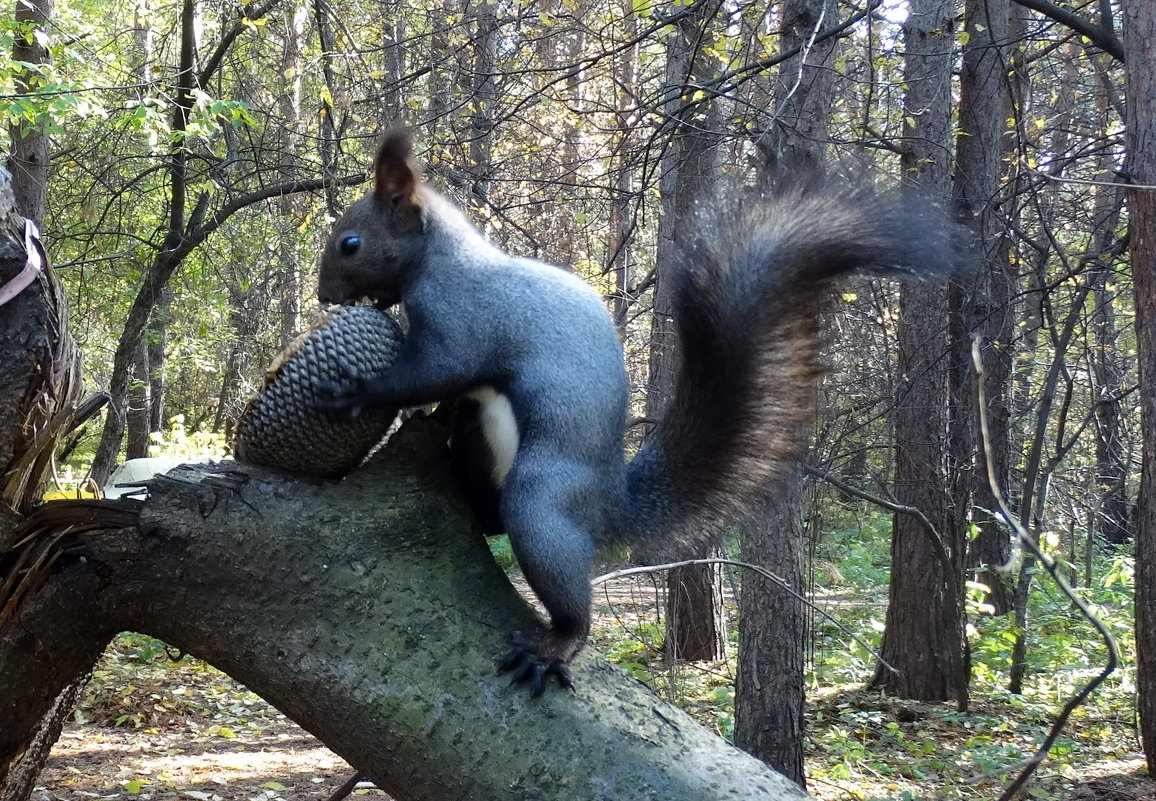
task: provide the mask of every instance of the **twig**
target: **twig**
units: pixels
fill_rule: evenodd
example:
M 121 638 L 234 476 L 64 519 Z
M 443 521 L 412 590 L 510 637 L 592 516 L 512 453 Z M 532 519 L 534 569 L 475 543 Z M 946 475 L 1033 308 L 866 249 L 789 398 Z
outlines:
M 1119 659 L 1117 646 L 1110 632 L 1060 574 L 1056 562 L 1042 552 L 1019 520 L 1013 516 L 1004 499 L 995 471 L 986 411 L 984 384 L 985 373 L 979 349 L 979 337 L 975 336 L 972 345 L 972 358 L 977 375 L 981 435 L 990 490 L 999 507 L 1001 515 L 1014 530 L 1022 547 L 1029 551 L 1039 562 L 1068 599 L 1075 605 L 1101 636 L 1108 650 L 1109 656 L 1106 667 L 1074 695 L 1061 710 L 1040 747 L 1024 764 L 1022 771 L 1001 795 L 998 801 L 1010 801 L 1028 780 L 1046 757 L 1073 711 L 1116 669 Z
M 366 777 L 362 772 L 355 772 L 350 778 L 328 796 L 325 801 L 340 801 L 350 795 L 357 786 L 358 783 Z
M 591 583 L 596 586 L 614 579 L 640 574 L 662 571 L 680 567 L 698 565 L 728 565 L 754 571 L 776 584 L 789 594 L 815 611 L 860 645 L 881 664 L 890 671 L 897 674 L 898 670 L 889 664 L 861 638 L 821 607 L 791 587 L 788 582 L 767 569 L 752 563 L 720 558 L 701 558 L 661 564 L 640 566 L 620 569 L 594 578 Z
M 894 513 L 911 516 L 918 522 L 934 552 L 944 574 L 944 582 L 947 593 L 952 599 L 962 599 L 958 578 L 951 557 L 937 528 L 921 509 L 878 496 L 849 484 L 830 472 L 821 470 L 805 463 L 803 467 L 804 472 L 826 481 L 845 494 L 865 500 Z

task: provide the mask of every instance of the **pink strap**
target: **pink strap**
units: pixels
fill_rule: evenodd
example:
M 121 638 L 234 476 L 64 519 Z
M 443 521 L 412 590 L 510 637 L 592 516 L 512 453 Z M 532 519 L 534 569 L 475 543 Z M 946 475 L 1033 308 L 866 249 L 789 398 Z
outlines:
M 38 229 L 33 221 L 26 219 L 24 229 L 24 245 L 26 252 L 26 264 L 22 270 L 0 288 L 0 306 L 4 305 L 32 283 L 36 276 L 43 268 L 42 246 L 40 242 Z

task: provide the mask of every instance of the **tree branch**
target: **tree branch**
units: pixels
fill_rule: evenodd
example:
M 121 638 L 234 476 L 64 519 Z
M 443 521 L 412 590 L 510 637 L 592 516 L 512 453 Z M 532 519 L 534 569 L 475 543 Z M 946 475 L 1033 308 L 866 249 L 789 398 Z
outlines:
M 268 0 L 263 5 L 251 6 L 247 8 L 238 6 L 238 16 L 232 27 L 223 34 L 214 51 L 196 77 L 196 87 L 202 90 L 218 69 L 226 53 L 238 36 L 246 30 L 246 22 L 262 18 L 283 1 L 281 0 Z
M 421 416 L 409 422 L 370 463 L 340 483 L 295 481 L 236 464 L 183 467 L 153 482 L 135 527 L 64 536 L 53 569 L 0 630 L 0 715 L 19 724 L 31 716 L 19 712 L 69 676 L 59 665 L 84 670 L 101 638 L 123 628 L 153 635 L 224 670 L 311 732 L 399 801 L 455 799 L 462 801 L 609 801 L 622 798 L 676 798 L 680 801 L 804 801 L 800 788 L 719 738 L 587 649 L 574 664 L 575 693 L 554 689 L 535 701 L 496 673 L 495 661 L 508 647 L 509 626 L 527 630 L 544 625 L 496 565 L 481 536 L 470 524 L 440 455 L 448 430 Z M 0 765 L 21 746 L 21 725 L 0 727 Z M 81 512 L 87 521 L 99 514 L 91 505 Z
M 832 473 L 804 463 L 803 468 L 805 473 L 821 479 L 848 495 L 862 499 L 895 513 L 911 516 L 919 523 L 933 549 L 944 573 L 944 580 L 949 597 L 962 598 L 955 569 L 940 532 L 922 510 L 916 507 L 900 504 L 894 501 L 866 492 L 847 483 Z
M 1073 11 L 1046 0 L 1014 0 L 1018 5 L 1038 12 L 1058 23 L 1089 39 L 1094 45 L 1110 55 L 1123 64 L 1125 57 L 1122 42 L 1118 39 L 1114 32 L 1080 16 Z

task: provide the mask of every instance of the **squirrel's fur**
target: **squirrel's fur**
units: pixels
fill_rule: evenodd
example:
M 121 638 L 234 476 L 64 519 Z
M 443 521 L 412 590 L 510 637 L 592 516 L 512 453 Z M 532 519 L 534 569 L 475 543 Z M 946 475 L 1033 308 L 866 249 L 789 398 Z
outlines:
M 405 344 L 388 373 L 363 379 L 356 390 L 336 393 L 330 405 L 341 410 L 369 404 L 416 405 L 468 395 L 481 405 L 491 443 L 504 403 L 515 424 L 506 428 L 505 458 L 490 458 L 487 472 L 501 482 L 498 515 L 528 581 L 551 615 L 551 631 L 538 636 L 517 635 L 503 666 L 539 694 L 548 675 L 569 687 L 568 663 L 582 646 L 590 626 L 590 571 L 597 546 L 623 542 L 650 558 L 701 555 L 712 536 L 768 491 L 802 449 L 819 368 L 818 314 L 832 279 L 856 270 L 922 275 L 947 272 L 953 260 L 950 225 L 930 207 L 798 182 L 785 184 L 772 194 L 704 205 L 680 237 L 674 311 L 682 358 L 673 399 L 641 451 L 627 464 L 622 453 L 629 391 L 619 337 L 601 298 L 580 279 L 556 267 L 506 254 L 486 241 L 451 203 L 421 180 L 406 132 L 386 137 L 377 156 L 374 188 L 339 219 L 321 260 L 320 300 L 339 303 L 368 295 L 383 305 L 402 302 L 411 325 Z

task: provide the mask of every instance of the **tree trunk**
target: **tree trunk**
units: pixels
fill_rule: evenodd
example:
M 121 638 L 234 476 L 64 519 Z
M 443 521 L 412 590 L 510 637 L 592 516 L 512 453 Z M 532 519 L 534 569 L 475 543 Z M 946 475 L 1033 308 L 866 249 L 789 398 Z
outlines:
M 901 291 L 899 330 L 899 394 L 896 411 L 896 459 L 895 496 L 901 504 L 919 509 L 934 528 L 934 534 L 910 514 L 894 515 L 889 602 L 880 656 L 899 671 L 893 674 L 880 664 L 870 685 L 901 697 L 930 701 L 955 699 L 961 708 L 967 708 L 967 692 L 962 585 L 961 532 L 952 509 L 946 459 L 948 454 L 946 304 L 944 291 L 934 286 L 906 284 Z M 905 142 L 901 162 L 905 179 L 925 197 L 946 198 L 949 193 L 951 118 L 951 81 L 954 5 L 950 0 L 913 0 L 904 28 L 906 100 Z
M 288 89 L 277 101 L 278 111 L 282 118 L 293 122 L 283 128 L 279 169 L 282 180 L 291 180 L 299 160 L 298 151 L 303 145 L 299 127 L 302 116 L 302 99 L 304 66 L 303 53 L 307 8 L 303 2 L 286 15 L 285 38 L 281 63 L 282 69 L 289 79 Z M 275 283 L 279 315 L 277 331 L 279 344 L 290 342 L 302 328 L 302 299 L 303 295 L 302 254 L 298 238 L 290 233 L 294 228 L 287 227 L 277 239 L 278 261 L 281 266 L 280 280 Z M 292 196 L 285 196 L 277 202 L 276 207 L 284 224 L 297 221 L 305 210 L 299 199 Z
M 700 661 L 713 661 L 726 657 L 728 639 L 723 596 L 723 574 L 721 565 L 690 565 L 672 569 L 668 577 L 665 616 L 667 634 L 666 643 L 666 655 L 673 660 Z M 689 611 L 690 619 L 682 619 Z
M 635 45 L 617 54 L 615 67 L 616 103 L 615 117 L 617 141 L 608 171 L 613 175 L 614 190 L 609 199 L 606 270 L 613 275 L 614 295 L 612 299 L 611 311 L 616 325 L 625 332 L 628 311 L 633 307 L 628 293 L 633 265 L 631 243 L 637 223 L 638 201 L 636 186 L 636 166 L 621 148 L 629 139 L 634 117 L 628 110 L 631 103 L 630 93 L 637 80 L 639 61 L 639 47 Z M 622 23 L 624 36 L 631 37 L 637 35 L 637 15 L 631 13 L 630 0 L 626 0 L 624 6 L 627 12 Z
M 1009 263 L 1008 216 L 1014 214 L 1014 204 L 1005 201 L 1006 156 L 1014 143 L 1007 121 L 1013 114 L 1012 84 L 1017 74 L 1007 66 L 1015 60 L 1010 46 L 1012 14 L 1010 0 L 968 0 L 965 21 L 967 39 L 960 82 L 959 134 L 956 140 L 956 166 L 953 186 L 956 211 L 976 234 L 977 260 L 951 288 L 951 332 L 955 363 L 952 378 L 951 454 L 955 523 L 960 528 L 972 522 L 979 529 L 968 556 L 969 567 L 977 569 L 975 578 L 989 587 L 986 600 L 997 615 L 1011 609 L 1011 588 L 1008 575 L 996 569 L 1008 562 L 1012 554 L 1009 530 L 993 514 L 998 505 L 989 483 L 985 455 L 986 448 L 1001 488 L 1006 489 L 1010 466 L 1010 412 L 1008 400 L 1016 322 L 1010 308 L 1014 278 Z M 984 366 L 989 442 L 981 442 L 977 409 L 978 379 L 971 357 L 973 335 L 978 337 Z
M 544 625 L 510 585 L 467 518 L 440 454 L 447 430 L 426 417 L 413 419 L 372 462 L 341 483 L 293 481 L 243 466 L 187 467 L 153 481 L 147 502 L 59 502 L 48 505 L 38 521 L 48 539 L 73 520 L 112 527 L 64 537 L 53 550 L 60 557 L 0 632 L 0 773 L 25 743 L 32 724 L 64 683 L 90 666 L 104 639 L 121 629 L 147 633 L 208 661 L 268 700 L 400 801 L 564 799 L 804 799 L 797 787 L 697 724 L 588 650 L 574 664 L 575 693 L 556 690 L 535 701 L 494 670 L 511 629 Z
M 672 393 L 678 359 L 678 344 L 673 328 L 671 282 L 664 269 L 673 262 L 675 232 L 689 223 L 693 203 L 707 193 L 717 174 L 717 107 L 713 102 L 685 108 L 685 87 L 711 75 L 714 68 L 702 48 L 714 15 L 714 8 L 705 3 L 698 11 L 680 18 L 667 42 L 666 85 L 664 89 L 670 111 L 671 138 L 662 160 L 662 173 L 659 185 L 663 212 L 659 224 L 646 413 L 651 419 L 660 419 Z M 721 606 L 720 572 L 708 564 L 675 569 L 668 575 L 666 630 L 667 651 L 682 660 L 720 660 L 725 654 L 726 631 Z
M 151 391 L 149 355 L 149 349 L 143 341 L 137 348 L 134 360 L 132 380 L 130 384 L 125 413 L 125 455 L 126 459 L 143 458 L 148 456 L 148 452 L 151 415 Z
M 802 602 L 762 576 L 749 571 L 744 574 L 740 601 L 739 658 L 735 696 L 735 744 L 775 768 L 801 786 L 805 783 L 804 754 L 804 648 L 808 623 Z M 782 488 L 762 506 L 767 518 L 762 525 L 743 528 L 741 560 L 764 566 L 800 593 L 805 586 L 804 564 L 803 483 L 798 468 L 782 482 Z
M 746 574 L 739 605 L 740 637 L 735 706 L 735 743 L 804 786 L 804 653 L 807 629 L 806 606 L 762 576 Z M 839 40 L 835 37 L 807 46 L 813 34 L 833 21 L 824 16 L 830 6 L 822 0 L 785 0 L 781 9 L 783 18 L 780 53 L 802 48 L 801 54 L 783 62 L 778 72 L 774 95 L 776 118 L 763 147 L 765 180 L 782 164 L 820 169 L 824 162 L 831 106 L 834 100 L 834 62 Z M 754 524 L 743 527 L 741 546 L 743 560 L 762 566 L 788 583 L 798 593 L 805 588 L 805 559 L 804 492 L 802 471 L 794 468 L 763 506 Z
M 16 540 L 17 512 L 26 512 L 41 496 L 52 469 L 52 459 L 59 439 L 67 434 L 74 418 L 74 403 L 81 391 L 79 354 L 67 329 L 67 312 L 64 293 L 48 263 L 42 272 L 4 306 L 0 316 L 0 377 L 0 587 L 5 582 L 5 559 Z M 0 801 L 22 801 L 27 797 L 75 698 L 86 681 L 85 671 L 79 671 L 55 687 L 40 715 L 28 722 L 24 748 L 0 774 Z M 0 285 L 23 271 L 27 257 L 17 225 L 21 219 L 14 212 L 15 198 L 6 168 L 0 167 Z M 43 184 L 46 179 L 47 165 L 42 162 L 40 177 L 24 175 Z M 0 731 L 7 722 L 0 716 Z
M 900 671 L 894 674 L 879 664 L 870 685 L 902 698 L 931 701 L 958 699 L 966 692 L 966 673 L 962 669 L 962 597 L 948 597 L 951 567 L 945 564 L 932 538 L 937 537 L 946 549 L 953 519 L 948 504 L 947 476 L 945 464 L 947 430 L 944 415 L 947 404 L 943 359 L 947 344 L 943 335 L 943 317 L 933 313 L 944 308 L 944 292 L 939 287 L 913 284 L 902 288 L 899 321 L 899 348 L 900 396 L 896 412 L 896 461 L 895 496 L 901 504 L 919 509 L 936 528 L 933 536 L 911 515 L 895 514 L 893 525 L 889 602 L 881 651 L 882 659 Z
M 8 165 L 12 175 L 12 189 L 15 193 L 16 209 L 19 214 L 40 224 L 45 220 L 50 141 L 47 133 L 34 127 L 26 119 L 8 126 L 11 143 Z M 25 35 L 13 37 L 12 60 L 17 63 L 52 65 L 51 54 L 38 35 L 51 36 L 52 32 L 49 24 L 54 12 L 54 0 L 17 0 L 14 17 L 18 26 L 29 26 Z M 13 87 L 17 95 L 31 94 L 45 82 L 38 72 L 26 68 L 14 70 Z
M 470 61 L 472 72 L 470 77 L 471 95 L 468 105 L 466 134 L 470 182 L 469 206 L 476 211 L 476 218 L 482 221 L 490 219 L 489 198 L 492 173 L 492 154 L 496 88 L 495 78 L 499 31 L 499 22 L 496 3 L 467 4 L 474 32 L 471 43 L 472 57 Z
M 1101 497 L 1092 502 L 1095 512 L 1088 536 L 1095 532 L 1106 542 L 1121 546 L 1130 543 L 1134 536 L 1127 482 L 1130 471 L 1131 446 L 1121 415 L 1121 395 L 1128 382 L 1128 371 L 1121 356 L 1121 331 L 1118 324 L 1115 305 L 1118 292 L 1109 286 L 1115 276 L 1112 269 L 1105 264 L 1099 266 L 1093 287 L 1092 321 L 1094 344 L 1090 359 L 1096 405 L 1094 409 L 1096 458 L 1095 493 Z M 1111 222 L 1117 222 L 1118 209 Z
M 1140 373 L 1140 394 L 1143 459 L 1136 538 L 1135 624 L 1137 645 L 1137 679 L 1142 740 L 1150 774 L 1156 774 L 1156 194 L 1148 187 L 1127 191 L 1131 218 L 1131 255 L 1136 308 L 1137 348 Z M 1148 0 L 1122 0 L 1121 11 L 1124 46 L 1127 57 L 1125 75 L 1126 100 L 1127 174 L 1132 184 L 1156 186 L 1156 6 Z

